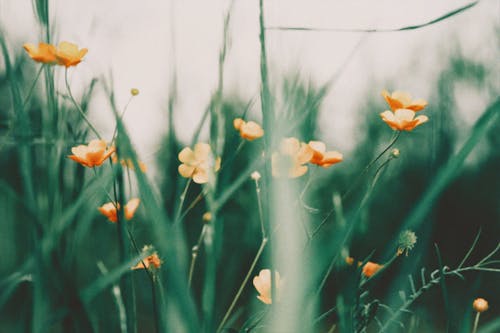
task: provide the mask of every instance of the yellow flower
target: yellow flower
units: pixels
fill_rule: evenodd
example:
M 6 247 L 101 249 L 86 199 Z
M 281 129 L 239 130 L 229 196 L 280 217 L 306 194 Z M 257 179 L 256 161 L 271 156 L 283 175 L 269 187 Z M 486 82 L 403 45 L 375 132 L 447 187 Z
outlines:
M 136 88 L 132 88 L 130 91 L 131 95 L 133 96 L 137 96 L 139 94 L 139 90 Z
M 75 66 L 80 63 L 82 59 L 88 51 L 87 48 L 79 49 L 77 45 L 72 43 L 63 41 L 59 43 L 58 47 L 57 47 L 55 55 L 59 64 L 66 67 Z
M 416 127 L 428 121 L 428 117 L 424 115 L 420 115 L 415 118 L 415 111 L 407 109 L 397 109 L 394 113 L 387 110 L 380 114 L 382 120 L 388 124 L 392 129 L 402 131 L 411 131 Z
M 313 151 L 313 155 L 309 163 L 311 163 L 327 168 L 334 164 L 341 162 L 343 159 L 343 155 L 336 151 L 326 151 L 326 146 L 323 142 L 319 141 L 310 141 L 308 144 Z
M 252 121 L 246 122 L 242 119 L 240 118 L 236 118 L 233 122 L 234 128 L 240 132 L 240 136 L 244 139 L 251 141 L 261 137 L 265 134 L 261 126 L 256 123 Z
M 255 276 L 253 280 L 253 284 L 256 289 L 259 293 L 257 297 L 259 300 L 266 304 L 272 304 L 271 289 L 271 272 L 268 268 L 260 271 L 258 276 Z M 276 296 L 279 301 L 280 298 L 280 291 L 282 287 L 283 282 L 280 278 L 279 272 L 275 272 L 275 276 L 274 280 L 275 284 L 275 290 Z
M 152 266 L 157 269 L 161 267 L 162 262 L 156 252 L 153 253 L 153 254 L 143 259 L 135 266 L 131 268 L 132 270 L 143 269 L 147 269 L 151 266 Z M 145 246 L 142 251 L 147 251 L 152 246 Z
M 120 205 L 110 202 L 109 202 L 98 208 L 98 210 L 112 222 L 115 223 L 117 222 L 117 206 L 120 210 Z M 125 206 L 124 215 L 125 213 L 125 219 L 129 220 L 132 219 L 140 203 L 140 199 L 136 198 L 132 198 Z
M 210 169 L 216 172 L 220 169 L 221 158 L 217 157 L 214 161 L 210 146 L 206 143 L 197 143 L 194 148 L 194 150 L 188 147 L 184 148 L 179 154 L 178 157 L 182 164 L 177 168 L 181 176 L 187 178 L 192 178 L 195 183 L 203 184 L 208 182 L 208 175 Z
M 100 166 L 106 159 L 110 157 L 115 150 L 114 147 L 107 148 L 107 143 L 102 140 L 95 139 L 91 141 L 88 145 L 80 145 L 72 148 L 71 150 L 73 154 L 68 156 L 71 159 L 87 167 L 91 168 L 96 166 Z
M 487 311 L 489 307 L 488 302 L 484 299 L 482 298 L 478 298 L 474 300 L 473 305 L 473 309 L 477 312 L 481 313 Z
M 310 161 L 314 153 L 312 148 L 308 145 L 302 142 L 299 142 L 296 138 L 290 137 L 292 138 L 286 138 L 282 140 L 279 151 L 272 154 L 272 174 L 276 177 L 283 177 L 296 178 L 302 176 L 307 172 L 308 168 L 305 164 Z
M 410 94 L 405 92 L 399 91 L 394 91 L 391 95 L 387 90 L 383 90 L 381 94 L 384 98 L 393 112 L 398 109 L 408 109 L 416 112 L 424 109 L 427 105 L 427 101 L 423 99 L 417 99 L 413 100 Z
M 55 64 L 57 61 L 55 53 L 57 52 L 54 46 L 49 44 L 43 43 L 39 43 L 38 48 L 33 44 L 27 43 L 22 45 L 28 54 L 34 61 L 39 62 L 46 64 Z

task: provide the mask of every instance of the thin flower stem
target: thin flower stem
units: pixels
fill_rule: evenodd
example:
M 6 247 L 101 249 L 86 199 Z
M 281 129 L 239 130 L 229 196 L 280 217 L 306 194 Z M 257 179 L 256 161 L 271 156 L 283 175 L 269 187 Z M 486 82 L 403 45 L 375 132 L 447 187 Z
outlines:
M 189 272 L 188 279 L 188 286 L 191 287 L 194 270 L 196 264 L 199 251 L 205 235 L 206 233 L 206 228 L 207 230 L 206 224 L 204 224 L 197 243 L 192 249 L 192 255 Z
M 45 65 L 42 65 L 38 71 L 34 81 L 33 82 L 23 103 L 22 108 L 24 109 L 29 101 L 33 92 L 37 82 L 43 70 Z
M 261 242 L 261 244 L 257 253 L 239 289 L 231 304 L 223 318 L 216 332 L 220 332 L 227 321 L 233 310 L 237 302 L 253 271 L 265 247 L 268 242 L 268 238 L 264 237 Z
M 399 138 L 401 134 L 401 131 L 397 131 L 394 137 L 387 147 L 376 157 L 367 165 L 356 179 L 352 184 L 350 188 L 342 195 L 342 199 L 345 199 L 356 187 L 359 182 L 363 177 L 378 160 L 396 143 Z
M 120 116 L 119 115 L 120 120 L 122 120 L 128 107 L 134 96 L 135 95 L 131 95 L 124 108 Z M 114 142 L 115 141 L 118 130 L 118 127 L 116 123 L 113 133 L 112 138 L 110 142 Z
M 85 113 L 81 108 L 74 98 L 72 93 L 70 87 L 68 79 L 68 70 L 66 67 L 65 74 L 65 82 L 68 93 L 71 100 L 83 118 L 90 128 L 96 135 L 98 139 L 103 139 L 87 117 Z
M 188 207 L 181 215 L 179 219 L 180 219 L 180 221 L 184 220 L 185 216 L 197 205 L 206 194 L 206 191 L 202 191 L 191 203 Z
M 258 179 L 255 179 L 256 192 L 258 205 L 259 218 L 261 227 L 262 238 L 266 238 L 267 236 L 264 224 L 263 210 L 261 194 L 261 190 L 260 186 L 259 181 Z
M 474 324 L 472 331 L 472 333 L 476 333 L 477 331 L 478 326 L 481 312 L 477 312 L 475 317 Z
M 184 203 L 189 187 L 192 181 L 192 178 L 189 178 L 186 183 L 185 187 L 180 197 L 180 200 L 179 205 L 177 209 L 174 221 L 174 223 L 178 223 L 180 221 L 181 213 Z

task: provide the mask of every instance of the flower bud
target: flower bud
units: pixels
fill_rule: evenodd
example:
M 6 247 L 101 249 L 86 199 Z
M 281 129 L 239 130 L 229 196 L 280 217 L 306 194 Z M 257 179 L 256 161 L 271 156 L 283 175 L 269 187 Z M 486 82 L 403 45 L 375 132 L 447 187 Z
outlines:
M 132 88 L 130 91 L 131 95 L 133 96 L 137 96 L 139 94 L 139 90 L 136 88 Z
M 489 306 L 488 307 L 488 303 L 485 299 L 481 298 L 478 298 L 474 300 L 473 305 L 473 309 L 477 312 L 481 313 L 487 311 Z
M 261 176 L 261 174 L 257 171 L 255 171 L 251 174 L 251 178 L 255 181 L 256 181 L 260 180 Z

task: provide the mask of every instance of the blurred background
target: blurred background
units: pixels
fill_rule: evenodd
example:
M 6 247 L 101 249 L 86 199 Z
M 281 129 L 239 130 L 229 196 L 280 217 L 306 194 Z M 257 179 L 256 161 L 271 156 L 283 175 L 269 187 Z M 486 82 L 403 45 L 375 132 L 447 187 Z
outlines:
M 388 108 L 380 94 L 381 90 L 403 90 L 430 102 L 425 112 L 430 122 L 402 136 L 396 146 L 402 154 L 385 168 L 370 198 L 357 210 L 370 183 L 360 185 L 343 204 L 346 219 L 359 221 L 348 249 L 352 257 L 384 262 L 390 258 L 391 245 L 406 218 L 435 180 L 439 170 L 454 156 L 468 139 L 477 120 L 497 99 L 500 88 L 499 69 L 500 1 L 481 1 L 459 14 L 420 29 L 392 32 L 363 32 L 358 30 L 388 30 L 425 23 L 470 3 L 466 1 L 309 1 L 271 0 L 265 2 L 270 83 L 278 112 L 297 116 L 307 109 L 307 120 L 293 134 L 305 141 L 317 139 L 344 154 L 344 162 L 314 174 L 306 201 L 320 212 L 329 211 L 334 193 L 344 192 L 359 173 L 388 143 L 393 132 L 380 120 L 379 114 Z M 130 104 L 124 122 L 141 160 L 148 164 L 148 177 L 161 193 L 165 210 L 172 216 L 184 184 L 177 174 L 177 153 L 191 142 L 199 121 L 217 91 L 219 54 L 223 41 L 224 18 L 229 9 L 228 47 L 224 71 L 223 109 L 227 120 L 242 115 L 261 122 L 259 97 L 260 81 L 259 9 L 257 1 L 81 1 L 49 1 L 50 34 L 53 42 L 68 40 L 90 50 L 82 63 L 69 71 L 72 90 L 104 137 L 111 137 L 115 124 L 106 93 L 98 84 L 108 78 L 119 109 L 129 101 L 131 87 L 141 91 Z M 438 268 L 434 245 L 438 243 L 444 265 L 455 268 L 470 247 L 480 228 L 482 235 L 470 262 L 484 257 L 498 244 L 500 232 L 500 137 L 498 117 L 462 165 L 455 177 L 429 208 L 429 213 L 415 231 L 419 239 L 415 250 L 395 266 L 373 294 L 393 306 L 399 300 L 396 290 L 407 288 L 407 275 L 420 267 Z M 46 88 L 37 85 L 28 112 L 33 129 L 28 133 L 16 132 L 4 51 L 0 58 L 0 159 L 1 171 L 0 276 L 2 280 L 18 270 L 36 245 L 30 212 L 23 211 L 22 180 L 25 175 L 17 152 L 19 141 L 28 142 L 40 204 L 43 200 L 44 178 L 61 177 L 60 207 L 77 198 L 82 188 L 84 171 L 62 160 L 58 174 L 50 175 L 46 152 L 50 130 L 39 113 L 44 109 Z M 226 290 L 219 295 L 215 317 L 220 319 L 234 295 L 261 241 L 253 183 L 247 182 L 231 198 L 220 212 L 224 224 L 218 259 L 217 287 Z M 72 302 L 67 290 L 77 290 L 100 274 L 95 267 L 96 257 L 111 265 L 118 256 L 107 240 L 115 237 L 112 225 L 103 222 L 94 207 L 102 202 L 96 197 L 88 203 L 88 222 L 61 246 L 68 250 L 68 262 L 61 263 L 61 272 L 78 272 L 73 276 L 58 275 L 67 285 L 51 284 L 54 308 L 65 308 Z M 22 50 L 23 43 L 43 40 L 43 28 L 31 1 L 0 0 L 0 33 L 21 90 L 27 91 L 39 69 Z M 500 290 L 497 274 L 469 273 L 465 280 L 449 279 L 450 313 L 462 325 L 471 324 L 470 300 L 480 296 L 489 299 L 491 308 L 481 319 L 486 322 L 500 316 Z M 0 332 L 30 332 L 30 284 L 24 284 L 11 293 L 0 313 Z M 415 332 L 444 331 L 444 304 L 439 288 L 434 288 L 417 301 L 412 309 L 418 319 Z M 247 144 L 219 178 L 220 187 L 229 186 L 258 153 L 259 145 Z M 184 218 L 187 249 L 197 242 L 205 210 L 203 201 Z M 150 294 L 138 294 L 138 320 L 142 332 L 151 332 Z M 241 312 L 247 317 L 259 306 L 252 287 L 244 290 Z M 223 160 L 235 150 L 241 140 L 228 121 Z M 321 307 L 331 308 L 342 282 L 329 280 Z M 64 78 L 62 70 L 54 72 L 55 91 L 61 98 L 60 112 L 71 106 L 64 99 Z M 118 320 L 105 320 L 96 314 L 90 321 L 101 331 L 118 331 Z M 68 154 L 70 148 L 86 136 L 76 125 L 68 133 L 77 133 L 60 147 L 59 153 Z M 334 225 L 328 225 L 315 247 L 318 253 L 329 248 Z M 140 244 L 151 243 L 150 227 L 138 224 L 134 229 Z M 103 294 L 95 305 L 98 313 L 112 306 L 112 297 Z M 204 278 L 194 276 L 194 298 L 200 302 Z M 202 188 L 192 185 L 185 202 L 193 202 Z M 200 139 L 207 140 L 209 127 L 202 127 Z M 68 113 L 67 123 L 77 122 L 78 115 Z M 283 27 L 306 27 L 309 31 L 279 29 Z M 66 331 L 57 323 L 50 329 L 55 332 Z M 323 214 L 310 212 L 312 222 Z M 137 284 L 147 283 L 145 277 L 137 276 Z M 56 206 L 46 210 L 49 219 Z

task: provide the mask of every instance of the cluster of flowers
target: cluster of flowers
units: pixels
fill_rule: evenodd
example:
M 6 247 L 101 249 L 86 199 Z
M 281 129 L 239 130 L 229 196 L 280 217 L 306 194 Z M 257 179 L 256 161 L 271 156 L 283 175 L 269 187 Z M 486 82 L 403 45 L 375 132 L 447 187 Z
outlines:
M 272 176 L 276 177 L 295 178 L 302 176 L 308 171 L 308 163 L 327 168 L 343 160 L 343 155 L 336 151 L 327 151 L 326 146 L 322 141 L 316 141 L 302 142 L 292 136 L 281 140 L 278 150 L 271 155 Z M 427 101 L 420 99 L 413 100 L 410 94 L 396 90 L 391 94 L 384 90 L 382 95 L 391 109 L 380 114 L 383 121 L 395 131 L 411 131 L 416 127 L 428 121 L 428 117 L 423 115 L 416 116 L 417 112 L 423 110 L 427 105 Z M 178 168 L 179 174 L 183 177 L 192 179 L 195 183 L 203 184 L 208 182 L 210 173 L 215 173 L 221 169 L 221 158 L 213 155 L 209 144 L 201 142 L 195 145 L 193 149 L 186 147 L 179 153 L 178 157 L 181 163 Z M 25 44 L 24 48 L 34 61 L 51 65 L 61 65 L 67 68 L 79 64 L 88 51 L 85 47 L 81 49 L 75 44 L 63 41 L 57 46 L 40 42 L 37 48 L 34 44 Z M 115 164 L 119 161 L 113 146 L 109 147 L 105 140 L 91 140 L 88 145 L 80 145 L 72 148 L 72 154 L 69 158 L 86 167 L 91 168 L 101 166 L 109 157 Z M 251 141 L 264 137 L 264 131 L 260 125 L 255 122 L 238 118 L 233 121 L 234 127 L 243 139 Z M 254 278 L 253 283 L 259 294 L 258 299 L 267 304 L 271 304 L 271 273 L 270 269 L 264 269 Z M 97 208 L 107 219 L 115 224 L 118 220 L 119 203 L 109 202 Z M 140 261 L 133 269 L 147 269 L 152 266 L 158 269 L 162 264 L 156 252 Z M 126 220 L 131 220 L 140 204 L 140 198 L 133 198 L 124 206 L 124 215 Z M 372 262 L 368 262 L 363 265 L 362 272 L 365 277 L 369 278 L 378 272 L 384 266 Z M 283 283 L 278 272 L 275 272 L 276 295 L 279 299 L 279 292 Z M 485 306 L 482 299 L 478 299 L 474 304 L 475 308 L 487 309 L 487 301 Z M 126 167 L 133 168 L 133 163 L 129 160 L 120 160 L 121 164 Z M 345 263 L 353 265 L 354 259 L 348 256 Z M 147 167 L 141 162 L 139 164 L 141 171 L 145 172 Z M 139 93 L 137 89 L 132 89 L 130 93 L 134 96 Z M 399 248 L 398 255 L 405 251 Z M 358 262 L 358 267 L 363 264 Z

